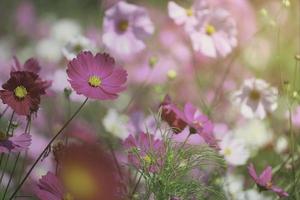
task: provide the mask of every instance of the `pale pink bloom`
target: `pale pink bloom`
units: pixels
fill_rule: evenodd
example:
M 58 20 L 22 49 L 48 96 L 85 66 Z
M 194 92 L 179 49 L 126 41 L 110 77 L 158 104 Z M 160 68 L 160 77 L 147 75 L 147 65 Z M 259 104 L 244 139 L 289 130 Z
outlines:
M 300 128 L 300 106 L 298 106 L 294 111 L 292 114 L 292 121 L 293 125 L 297 127 L 298 128 Z M 288 117 L 288 112 L 287 115 Z
M 230 13 L 223 9 L 215 9 L 203 15 L 198 19 L 198 23 L 194 31 L 190 34 L 191 42 L 192 40 L 193 49 L 200 52 L 204 55 L 210 57 L 219 57 L 217 56 L 225 57 L 232 52 L 233 48 L 237 45 L 237 30 L 235 20 L 231 17 Z
M 245 80 L 240 90 L 236 91 L 233 95 L 233 99 L 234 103 L 240 106 L 240 110 L 243 115 L 248 118 L 253 118 L 257 117 L 257 118 L 261 119 L 265 118 L 267 114 L 273 112 L 277 107 L 278 92 L 277 88 L 272 87 L 266 82 L 264 80 L 252 78 Z
M 203 12 L 207 12 L 208 8 L 206 0 L 197 0 L 190 8 L 186 8 L 182 7 L 173 1 L 168 2 L 168 13 L 170 18 L 178 25 L 183 25 L 186 31 L 189 32 L 193 30 L 194 26 L 198 25 L 197 24 L 198 18 L 197 20 L 197 15 L 201 15 Z
M 235 1 L 229 0 L 209 0 L 209 4 L 213 7 L 219 7 L 228 10 L 233 17 L 237 22 L 237 26 L 239 34 L 238 35 L 239 41 L 239 45 L 247 45 L 248 43 L 257 31 L 256 14 L 256 12 L 252 3 L 248 0 L 233 0 Z M 247 23 L 244 22 L 245 18 L 247 19 Z
M 103 24 L 103 35 L 102 39 L 104 44 L 111 52 L 117 56 L 123 57 L 138 53 L 145 48 L 144 40 L 153 34 L 154 30 L 153 24 L 144 8 L 135 5 L 120 1 L 106 11 Z

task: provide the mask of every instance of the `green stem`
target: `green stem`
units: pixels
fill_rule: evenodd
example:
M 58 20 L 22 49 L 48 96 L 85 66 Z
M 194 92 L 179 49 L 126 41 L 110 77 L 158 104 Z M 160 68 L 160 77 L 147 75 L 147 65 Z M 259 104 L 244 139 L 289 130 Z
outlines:
M 5 189 L 4 196 L 3 194 L 2 200 L 5 200 L 6 195 L 11 182 L 17 166 L 18 161 L 20 157 L 20 153 L 18 153 L 17 157 L 14 163 L 12 171 L 10 175 L 10 177 Z

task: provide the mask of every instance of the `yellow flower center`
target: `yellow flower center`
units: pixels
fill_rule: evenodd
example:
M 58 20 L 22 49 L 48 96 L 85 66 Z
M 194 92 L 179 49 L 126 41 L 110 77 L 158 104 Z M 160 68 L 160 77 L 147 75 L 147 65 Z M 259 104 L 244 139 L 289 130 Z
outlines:
M 206 34 L 209 35 L 213 35 L 216 31 L 215 27 L 213 25 L 209 24 L 206 26 Z
M 27 89 L 23 86 L 18 86 L 14 89 L 14 93 L 17 98 L 22 99 L 28 94 Z
M 171 69 L 171 71 L 170 69 L 167 73 L 168 78 L 171 79 L 175 79 L 177 77 L 177 73 L 176 70 Z
M 117 29 L 121 32 L 125 32 L 128 28 L 129 27 L 129 23 L 128 20 L 120 20 L 117 25 Z
M 266 188 L 268 189 L 272 188 L 273 185 L 271 181 L 269 181 L 268 183 L 267 181 Z
M 88 170 L 83 167 L 77 166 L 71 166 L 65 170 L 63 176 L 64 185 L 66 186 L 67 191 L 70 191 L 70 193 L 77 197 L 81 199 L 88 199 L 88 198 L 93 196 L 98 189 L 99 191 L 99 185 L 97 185 L 92 175 Z M 67 196 L 66 200 L 73 200 L 70 195 L 68 196 Z
M 102 82 L 100 78 L 98 76 L 92 75 L 94 76 L 90 76 L 88 82 L 90 86 L 95 87 L 99 87 L 100 86 Z
M 229 148 L 225 148 L 224 153 L 225 156 L 230 156 L 232 154 L 232 150 Z
M 151 156 L 147 155 L 143 157 L 144 161 L 145 161 L 146 165 L 151 165 L 149 164 L 153 163 L 153 160 Z
M 63 200 L 74 200 L 74 198 L 70 193 L 66 193 L 64 196 Z
M 3 141 L 7 139 L 7 137 L 5 133 L 1 131 L 0 132 L 0 141 Z
M 258 101 L 259 100 L 261 96 L 259 92 L 260 91 L 258 91 L 254 89 L 254 90 L 251 91 L 249 95 L 250 99 L 255 100 L 253 101 Z
M 194 13 L 192 8 L 188 8 L 187 10 L 186 8 L 186 15 L 189 17 L 193 16 Z

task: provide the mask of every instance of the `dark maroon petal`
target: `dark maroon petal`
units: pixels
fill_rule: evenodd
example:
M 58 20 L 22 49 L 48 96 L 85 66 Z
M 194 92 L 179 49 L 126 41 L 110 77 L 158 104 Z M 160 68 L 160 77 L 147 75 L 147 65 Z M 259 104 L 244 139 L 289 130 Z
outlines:
M 25 63 L 23 67 L 24 70 L 36 73 L 38 74 L 40 72 L 41 68 L 37 60 L 33 58 L 29 58 L 31 59 L 28 59 Z

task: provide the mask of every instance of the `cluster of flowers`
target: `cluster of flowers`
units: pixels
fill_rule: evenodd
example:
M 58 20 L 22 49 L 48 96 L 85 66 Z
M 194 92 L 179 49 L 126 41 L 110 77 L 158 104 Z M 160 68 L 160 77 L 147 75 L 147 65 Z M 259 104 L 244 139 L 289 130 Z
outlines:
M 3 199 L 11 192 L 9 199 L 14 199 L 21 190 L 33 193 L 39 200 L 93 200 L 146 199 L 179 200 L 207 198 L 211 195 L 210 186 L 223 187 L 215 176 L 220 167 L 212 161 L 225 161 L 229 172 L 236 167 L 246 165 L 251 155 L 251 150 L 264 145 L 249 136 L 252 143 L 248 144 L 235 129 L 229 131 L 227 125 L 215 122 L 208 111 L 198 107 L 188 101 L 184 102 L 183 108 L 169 95 L 163 94 L 162 102 L 155 102 L 160 105 L 155 107 L 158 117 L 150 116 L 146 118 L 139 115 L 126 115 L 111 108 L 103 119 L 103 125 L 106 131 L 112 134 L 102 141 L 94 136 L 87 136 L 81 132 L 70 141 L 65 137 L 65 142 L 55 143 L 88 100 L 116 100 L 126 90 L 131 73 L 120 62 L 131 62 L 132 57 L 139 57 L 140 53 L 147 48 L 146 42 L 155 31 L 154 25 L 146 9 L 140 6 L 120 1 L 105 11 L 101 41 L 109 53 L 94 53 L 96 49 L 92 41 L 79 34 L 71 38 L 62 49 L 62 53 L 68 61 L 66 71 L 60 69 L 60 74 L 55 73 L 56 80 L 50 81 L 40 73 L 42 67 L 36 59 L 30 58 L 22 65 L 16 57 L 10 71 L 9 78 L 3 83 L 0 95 L 3 104 L 7 106 L 0 116 L 1 121 L 8 111 L 12 111 L 6 132 L 0 131 L 0 166 L 4 156 L 16 155 L 15 164 L 6 184 Z M 192 6 L 185 8 L 172 1 L 168 2 L 167 9 L 169 17 L 177 27 L 182 27 L 192 46 L 193 51 L 203 56 L 211 58 L 224 58 L 233 52 L 238 43 L 236 22 L 229 12 L 204 0 L 196 0 Z M 85 99 L 78 109 L 46 144 L 29 168 L 25 170 L 26 156 L 33 142 L 31 131 L 31 123 L 34 118 L 39 119 L 38 115 L 42 96 L 51 96 L 52 88 L 63 88 L 68 99 L 73 91 Z M 245 80 L 239 89 L 229 96 L 232 103 L 246 119 L 256 120 L 257 123 L 272 114 L 278 108 L 278 90 L 262 79 L 251 78 Z M 272 167 L 268 166 L 258 176 L 253 164 L 248 164 L 248 177 L 254 181 L 259 191 L 272 191 L 281 198 L 290 196 L 285 190 L 273 184 L 272 175 Z M 48 170 L 33 183 L 33 188 L 23 184 L 30 179 L 41 160 L 48 160 L 50 152 L 54 159 L 51 163 L 55 165 L 54 170 Z M 16 134 L 15 115 L 27 121 L 22 134 Z M 17 178 L 16 166 L 22 153 L 25 157 L 22 170 Z M 153 69 L 159 61 L 152 56 L 146 67 Z M 266 198 L 255 190 L 247 190 L 256 194 L 257 199 Z M 241 189 L 236 199 L 247 199 Z M 168 70 L 169 79 L 176 76 L 176 72 Z M 2 173 L 1 182 L 7 167 L 7 160 Z M 149 77 L 142 76 L 146 84 Z M 215 95 L 212 105 L 218 100 Z M 226 194 L 220 198 L 231 198 Z M 16 184 L 11 184 L 13 179 Z M 126 108 L 130 107 L 130 101 Z

